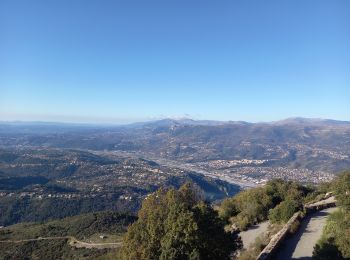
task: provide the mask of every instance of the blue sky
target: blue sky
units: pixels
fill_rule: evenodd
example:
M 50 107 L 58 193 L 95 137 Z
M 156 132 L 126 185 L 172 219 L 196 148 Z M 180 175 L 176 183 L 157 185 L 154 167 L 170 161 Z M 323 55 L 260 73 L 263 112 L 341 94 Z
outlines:
M 197 119 L 268 121 L 297 116 L 350 120 L 350 1 L 325 0 L 251 1 L 233 1 L 179 0 L 175 1 L 91 0 L 28 1 L 2 0 L 0 4 L 0 120 L 26 120 L 119 123 L 170 117 L 191 117 Z

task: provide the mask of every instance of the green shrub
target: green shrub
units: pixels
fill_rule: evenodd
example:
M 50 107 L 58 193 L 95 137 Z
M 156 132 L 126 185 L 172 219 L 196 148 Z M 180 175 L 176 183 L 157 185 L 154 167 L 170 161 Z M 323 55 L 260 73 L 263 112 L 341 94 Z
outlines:
M 286 223 L 300 207 L 300 203 L 296 202 L 296 201 L 289 198 L 288 198 L 284 201 L 283 201 L 273 209 L 270 210 L 269 215 L 269 220 L 273 223 Z
M 279 223 L 287 221 L 301 206 L 303 199 L 307 196 L 317 196 L 310 194 L 315 193 L 315 189 L 310 186 L 306 187 L 294 182 L 277 179 L 267 182 L 266 186 L 250 189 L 239 193 L 235 196 L 223 201 L 219 209 L 220 216 L 226 221 L 236 225 L 239 229 L 244 230 L 253 224 L 267 219 L 269 215 L 275 223 Z M 276 209 L 271 212 L 269 211 L 274 208 Z

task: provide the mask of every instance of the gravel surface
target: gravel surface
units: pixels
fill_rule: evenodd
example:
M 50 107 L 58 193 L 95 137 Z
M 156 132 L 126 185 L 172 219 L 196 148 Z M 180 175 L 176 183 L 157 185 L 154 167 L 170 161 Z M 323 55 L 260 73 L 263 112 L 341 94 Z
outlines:
M 254 243 L 255 239 L 260 235 L 267 231 L 267 230 L 269 223 L 270 222 L 267 221 L 260 223 L 249 228 L 248 230 L 240 232 L 240 235 L 242 239 L 243 244 L 243 248 L 247 249 L 251 243 Z

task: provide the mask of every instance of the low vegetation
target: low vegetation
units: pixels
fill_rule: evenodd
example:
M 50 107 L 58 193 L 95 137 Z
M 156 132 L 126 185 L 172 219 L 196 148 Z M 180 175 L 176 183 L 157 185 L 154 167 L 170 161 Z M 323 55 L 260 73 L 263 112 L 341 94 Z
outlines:
M 331 214 L 328 219 L 321 238 L 318 242 L 314 249 L 313 255 L 314 259 L 322 260 L 327 259 L 350 259 L 350 171 L 342 173 L 332 184 L 336 197 L 339 208 L 339 210 Z
M 282 224 L 269 224 L 269 226 L 267 232 L 261 234 L 257 237 L 256 237 L 255 241 L 246 248 L 240 251 L 237 257 L 237 260 L 256 260 L 261 251 L 266 247 L 273 236 L 282 228 Z
M 270 238 L 269 237 L 267 234 L 263 234 L 259 236 L 258 236 L 254 242 L 248 249 L 242 250 L 237 258 L 237 260 L 255 260 L 259 254 L 265 247 L 267 245 Z
M 240 192 L 236 196 L 224 200 L 219 209 L 220 216 L 230 224 L 237 226 L 238 229 L 243 230 L 247 229 L 251 225 L 268 219 L 273 223 L 285 223 L 297 211 L 302 207 L 303 201 L 312 199 L 316 194 L 314 188 L 303 186 L 295 182 L 287 181 L 277 179 L 268 182 L 265 186 Z M 313 192 L 314 196 L 310 196 Z

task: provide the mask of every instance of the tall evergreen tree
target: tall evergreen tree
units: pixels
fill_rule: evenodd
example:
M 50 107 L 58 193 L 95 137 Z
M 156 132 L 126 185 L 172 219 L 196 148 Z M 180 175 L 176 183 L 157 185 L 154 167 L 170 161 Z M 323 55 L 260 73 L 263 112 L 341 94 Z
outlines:
M 130 226 L 124 240 L 120 255 L 120 259 L 228 259 L 230 253 L 238 247 L 239 243 L 238 239 L 233 235 L 224 231 L 224 222 L 218 216 L 217 212 L 209 205 L 200 200 L 191 184 L 187 183 L 178 190 L 173 189 L 167 190 L 161 189 L 146 198 L 143 203 L 138 215 L 138 220 Z

